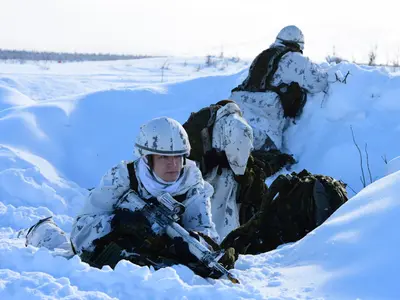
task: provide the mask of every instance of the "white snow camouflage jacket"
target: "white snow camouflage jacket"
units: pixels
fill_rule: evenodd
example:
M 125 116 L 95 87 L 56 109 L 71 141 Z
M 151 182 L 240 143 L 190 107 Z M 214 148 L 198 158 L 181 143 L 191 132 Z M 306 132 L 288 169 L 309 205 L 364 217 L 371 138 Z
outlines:
M 224 168 L 219 175 L 217 166 L 204 177 L 213 187 L 215 191 L 211 199 L 212 217 L 221 240 L 231 231 L 235 229 L 239 226 L 239 208 L 237 202 L 237 196 L 238 184 L 234 178 L 234 175 L 243 175 L 246 169 L 248 158 L 253 147 L 252 132 L 251 128 L 243 117 L 239 107 L 233 103 L 228 103 L 217 111 L 217 115 L 213 130 L 213 135 L 212 145 L 216 150 L 225 151 L 227 158 L 231 168 Z
M 260 149 L 264 144 L 268 136 L 272 140 L 278 149 L 282 149 L 282 137 L 285 124 L 285 120 L 283 114 L 283 109 L 278 96 L 274 91 L 260 92 L 236 91 L 231 94 L 230 99 L 235 101 L 240 107 L 246 119 L 253 128 L 254 140 L 254 149 Z M 278 65 L 278 68 L 273 77 L 271 84 L 276 87 L 282 83 L 291 84 L 289 83 L 296 82 L 309 93 L 316 93 L 324 91 L 328 88 L 328 78 L 331 74 L 321 68 L 307 57 L 298 52 L 287 52 L 281 59 Z M 270 47 L 282 47 L 283 45 L 279 43 L 275 43 Z
M 228 160 L 230 167 L 236 175 L 243 175 L 246 169 L 247 163 L 250 153 L 253 148 L 253 135 L 252 128 L 242 116 L 242 113 L 239 106 L 234 103 L 229 103 L 217 110 L 215 122 L 213 127 L 212 142 L 212 148 L 213 148 L 219 151 L 224 151 Z
M 111 231 L 111 227 L 110 223 L 113 217 L 113 212 L 116 207 L 127 208 L 133 210 L 141 209 L 143 207 L 138 203 L 128 203 L 125 201 L 119 201 L 124 194 L 130 189 L 130 183 L 126 160 L 114 167 L 105 174 L 101 180 L 99 186 L 92 190 L 86 201 L 83 209 L 81 213 L 74 222 L 71 234 L 71 240 L 76 251 L 81 254 L 82 250 L 92 251 L 94 248 L 93 241 L 107 234 Z M 200 232 L 214 239 L 219 242 L 219 238 L 211 218 L 211 209 L 210 198 L 213 193 L 213 189 L 211 185 L 203 180 L 201 173 L 193 161 L 186 160 L 181 176 L 177 181 L 181 183 L 175 191 L 168 190 L 172 196 L 181 195 L 187 193 L 187 199 L 181 203 L 185 204 L 186 209 L 182 217 L 182 224 L 185 229 Z M 141 178 L 137 167 L 141 159 L 135 160 L 135 171 L 138 182 L 138 196 L 142 199 L 147 199 L 157 195 L 152 195 L 144 189 L 143 181 L 148 180 L 147 178 Z

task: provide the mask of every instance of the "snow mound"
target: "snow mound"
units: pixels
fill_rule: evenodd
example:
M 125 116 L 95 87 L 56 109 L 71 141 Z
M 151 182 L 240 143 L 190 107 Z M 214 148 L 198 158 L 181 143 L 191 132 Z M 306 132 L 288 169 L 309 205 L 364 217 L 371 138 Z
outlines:
M 35 103 L 36 102 L 32 100 L 28 97 L 17 90 L 9 87 L 0 85 L 0 111 L 10 108 L 18 106 L 31 105 Z
M 348 184 L 348 189 L 350 196 L 364 188 L 363 180 L 366 185 L 387 175 L 386 157 L 390 159 L 399 155 L 400 151 L 400 140 L 393 137 L 399 136 L 400 126 L 400 119 L 397 117 L 400 111 L 400 76 L 393 76 L 383 69 L 375 69 L 365 68 L 349 63 L 342 63 L 332 67 L 346 75 L 350 71 L 346 84 L 337 83 L 331 84 L 328 96 L 321 93 L 314 96 L 309 96 L 301 118 L 295 124 L 291 124 L 284 137 L 286 147 L 288 152 L 294 154 L 299 163 L 296 167 L 297 171 L 305 168 L 314 173 L 320 173 L 341 179 Z
M 398 196 L 400 192 L 400 172 L 396 172 L 373 183 L 363 190 L 335 212 L 325 223 L 298 242 L 266 254 L 258 255 L 256 260 L 252 257 L 244 257 L 238 264 L 245 264 L 255 268 L 265 265 L 272 267 L 281 273 L 287 285 L 299 291 L 308 289 L 314 297 L 324 299 L 400 299 L 400 288 L 397 283 L 397 275 L 400 264 L 398 249 L 400 245 L 400 236 L 396 233 L 399 225 L 400 203 Z
M 398 171 L 400 171 L 400 156 L 398 156 L 387 162 L 387 175 L 389 175 Z
M 31 153 L 14 148 L 0 145 L 0 224 L 5 227 L 11 227 L 17 230 L 30 226 L 42 218 L 54 215 L 56 220 L 62 228 L 69 230 L 72 223 L 72 217 L 78 213 L 82 206 L 83 201 L 88 192 L 86 189 L 82 189 L 76 184 L 70 181 L 63 179 L 49 162 Z
M 398 118 L 400 76 L 394 76 L 383 69 L 361 67 L 347 63 L 331 66 L 345 74 L 350 71 L 346 84 L 334 83 L 327 96 L 310 96 L 301 118 L 285 132 L 285 146 L 299 161 L 294 170 L 306 168 L 312 172 L 330 175 L 349 183 L 349 193 L 362 191 L 346 203 L 325 223 L 300 241 L 258 256 L 240 256 L 233 271 L 242 283 L 235 285 L 226 280 L 206 280 L 195 275 L 186 266 L 176 266 L 156 271 L 147 267 L 140 267 L 122 260 L 113 271 L 107 267 L 100 270 L 89 267 L 76 256 L 68 260 L 62 252 L 24 246 L 24 239 L 17 238 L 18 231 L 32 225 L 40 219 L 52 215 L 59 226 L 69 233 L 74 218 L 81 208 L 90 188 L 96 185 L 105 171 L 121 160 L 133 158 L 133 144 L 139 125 L 152 118 L 167 115 L 183 123 L 193 111 L 228 97 L 231 91 L 246 74 L 238 67 L 227 66 L 226 72 L 213 68 L 194 70 L 200 59 L 182 60 L 165 73 L 165 83 L 160 83 L 160 63 L 165 62 L 163 58 L 129 62 L 72 64 L 68 66 L 51 65 L 45 70 L 32 65 L 5 66 L 0 85 L 0 299 L 163 299 L 400 299 L 400 291 L 397 282 L 399 236 L 396 232 L 399 211 L 400 173 L 396 159 L 400 154 L 400 144 L 396 138 L 400 128 Z M 361 152 L 366 184 L 375 181 L 364 189 L 361 181 L 360 154 L 354 143 L 351 128 Z
M 45 158 L 58 170 L 68 178 L 83 187 L 90 188 L 97 184 L 101 176 L 118 161 L 133 158 L 133 144 L 140 125 L 152 118 L 162 116 L 169 116 L 183 123 L 192 112 L 212 103 L 227 97 L 226 92 L 236 81 L 236 76 L 210 77 L 194 79 L 189 81 L 168 86 L 123 90 L 103 91 L 69 99 L 40 102 L 30 106 L 17 108 L 0 112 L 0 144 L 8 145 L 19 148 L 26 148 L 34 154 Z

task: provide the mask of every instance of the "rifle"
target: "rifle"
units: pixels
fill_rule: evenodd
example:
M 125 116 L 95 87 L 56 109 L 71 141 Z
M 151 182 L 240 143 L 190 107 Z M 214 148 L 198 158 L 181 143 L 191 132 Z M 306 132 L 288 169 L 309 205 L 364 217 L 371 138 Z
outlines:
M 189 250 L 196 258 L 210 269 L 219 272 L 224 275 L 233 283 L 239 283 L 238 279 L 218 262 L 224 253 L 223 251 L 211 251 L 204 245 L 195 238 L 189 234 L 190 233 L 177 223 L 181 217 L 185 210 L 185 206 L 177 201 L 168 193 L 163 193 L 155 200 L 151 202 L 146 202 L 140 198 L 144 207 L 140 210 L 152 225 L 152 230 L 157 234 L 167 234 L 170 238 L 181 237 L 188 245 Z M 137 202 L 139 197 L 133 192 L 129 191 L 124 197 L 129 202 L 129 197 L 134 197 L 133 201 Z

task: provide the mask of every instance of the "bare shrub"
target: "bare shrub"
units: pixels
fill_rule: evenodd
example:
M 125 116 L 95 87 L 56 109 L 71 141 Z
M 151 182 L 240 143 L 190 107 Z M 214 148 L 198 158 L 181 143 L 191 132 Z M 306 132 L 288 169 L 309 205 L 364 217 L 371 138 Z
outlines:
M 377 51 L 377 45 L 375 45 L 370 51 L 368 54 L 368 65 L 370 66 L 374 66 L 376 65 Z

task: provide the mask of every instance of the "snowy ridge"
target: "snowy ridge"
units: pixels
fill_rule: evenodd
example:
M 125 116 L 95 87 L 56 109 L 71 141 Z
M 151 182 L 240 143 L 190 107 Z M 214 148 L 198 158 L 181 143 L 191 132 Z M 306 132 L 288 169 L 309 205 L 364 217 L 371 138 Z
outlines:
M 104 172 L 121 160 L 133 158 L 133 141 L 140 124 L 154 117 L 167 115 L 182 122 L 193 112 L 209 104 L 229 97 L 230 91 L 246 75 L 243 71 L 244 64 L 229 64 L 225 69 L 212 67 L 195 71 L 200 59 L 171 59 L 170 72 L 164 83 L 160 83 L 160 61 L 145 59 L 132 62 L 88 63 L 49 66 L 50 70 L 41 70 L 35 65 L 6 65 L 0 76 L 0 299 L 151 299 L 344 299 L 399 299 L 400 293 L 397 282 L 399 236 L 395 231 L 398 226 L 400 173 L 395 159 L 387 166 L 381 156 L 389 161 L 400 155 L 400 142 L 396 139 L 400 126 L 398 119 L 400 78 L 383 69 L 365 68 L 346 63 L 331 67 L 342 70 L 343 75 L 350 71 L 347 84 L 333 83 L 328 96 L 318 95 L 310 97 L 301 119 L 291 126 L 285 134 L 285 146 L 299 161 L 294 170 L 306 168 L 310 171 L 331 175 L 346 182 L 357 192 L 361 190 L 359 154 L 352 140 L 350 125 L 364 155 L 364 143 L 368 144 L 369 163 L 374 182 L 345 204 L 324 224 L 298 242 L 265 254 L 240 257 L 233 271 L 240 279 L 242 285 L 234 285 L 226 280 L 207 280 L 194 275 L 192 271 L 182 265 L 156 271 L 121 261 L 114 271 L 107 267 L 100 270 L 91 268 L 77 257 L 68 260 L 59 253 L 24 246 L 24 240 L 16 238 L 18 231 L 28 227 L 41 218 L 51 215 L 62 229 L 69 232 L 75 215 L 79 212 L 89 188 L 97 184 Z M 113 72 L 112 76 L 101 75 L 105 68 Z M 365 175 L 369 184 L 369 173 L 364 166 Z
M 400 155 L 400 141 L 395 138 L 400 132 L 400 121 L 397 117 L 400 111 L 400 76 L 395 76 L 387 72 L 385 68 L 373 69 L 347 63 L 343 63 L 332 68 L 340 70 L 344 74 L 350 72 L 346 84 L 337 83 L 331 84 L 328 95 L 320 94 L 308 98 L 302 117 L 286 131 L 285 138 L 287 151 L 294 154 L 299 161 L 297 169 L 307 168 L 311 172 L 329 175 L 342 180 L 349 185 L 348 191 L 350 195 L 354 195 L 354 191 L 359 192 L 363 187 L 360 178 L 361 174 L 360 155 L 351 135 L 353 130 L 355 140 L 361 151 L 365 178 L 367 184 L 378 179 L 386 175 L 387 171 L 387 166 L 384 160 L 389 160 Z M 367 157 L 371 175 L 368 170 Z

